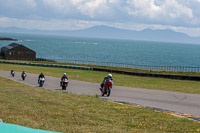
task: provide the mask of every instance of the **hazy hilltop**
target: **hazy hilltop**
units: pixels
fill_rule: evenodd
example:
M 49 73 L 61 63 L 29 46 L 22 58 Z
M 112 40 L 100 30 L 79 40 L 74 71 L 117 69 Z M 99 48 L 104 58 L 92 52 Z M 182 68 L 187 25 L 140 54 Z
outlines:
M 0 32 L 22 33 L 37 34 L 42 34 L 57 35 L 61 35 L 79 37 L 85 37 L 100 38 L 104 38 L 123 39 L 137 40 L 154 41 L 170 42 L 187 43 L 191 43 L 200 44 L 200 37 L 191 37 L 183 33 L 172 31 L 174 30 L 158 30 L 146 29 L 141 31 L 129 30 L 121 29 L 105 26 L 95 26 L 93 27 L 81 30 L 42 30 L 26 29 L 14 27 L 2 28 L 0 28 Z

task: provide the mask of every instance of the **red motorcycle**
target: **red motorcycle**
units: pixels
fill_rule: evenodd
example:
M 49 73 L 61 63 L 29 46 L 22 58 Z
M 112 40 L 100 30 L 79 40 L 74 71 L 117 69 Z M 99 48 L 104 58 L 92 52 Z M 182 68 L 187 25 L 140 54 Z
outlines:
M 110 95 L 113 82 L 110 80 L 109 80 L 105 82 L 104 89 L 101 89 L 101 92 L 102 96 L 107 95 L 108 98 Z

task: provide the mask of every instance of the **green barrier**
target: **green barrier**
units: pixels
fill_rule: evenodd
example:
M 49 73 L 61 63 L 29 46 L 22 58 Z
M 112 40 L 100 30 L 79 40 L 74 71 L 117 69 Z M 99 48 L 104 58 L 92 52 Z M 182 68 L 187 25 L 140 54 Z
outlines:
M 31 64 L 32 66 L 36 66 L 38 64 L 32 63 Z
M 23 65 L 27 65 L 27 63 L 23 63 Z
M 48 64 L 44 64 L 44 66 L 49 67 L 51 66 Z
M 62 68 L 63 65 L 57 65 L 58 68 Z
M 0 61 L 0 63 L 13 64 L 24 65 L 37 66 L 50 67 L 65 68 L 75 69 L 90 70 L 94 70 L 90 67 L 84 67 L 78 66 L 64 65 L 49 64 L 32 63 L 20 62 L 16 62 L 4 61 Z
M 8 62 L 8 64 L 15 64 L 12 62 Z

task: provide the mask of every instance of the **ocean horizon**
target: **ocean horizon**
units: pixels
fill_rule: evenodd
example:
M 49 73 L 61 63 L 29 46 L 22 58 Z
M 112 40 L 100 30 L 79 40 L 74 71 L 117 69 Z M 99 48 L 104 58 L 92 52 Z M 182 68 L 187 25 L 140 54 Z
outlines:
M 148 41 L 126 40 L 118 39 L 89 38 L 83 37 L 75 37 L 52 35 L 25 34 L 19 33 L 0 33 L 0 36 L 13 38 L 20 40 L 14 43 L 22 44 L 31 49 L 35 51 L 37 58 L 43 58 L 53 60 L 57 59 L 64 60 L 85 60 L 89 61 L 110 62 L 130 64 L 140 65 L 163 66 L 181 66 L 200 67 L 200 45 L 196 44 L 180 43 L 156 42 Z M 2 47 L 12 43 L 11 41 L 0 41 L 0 47 Z

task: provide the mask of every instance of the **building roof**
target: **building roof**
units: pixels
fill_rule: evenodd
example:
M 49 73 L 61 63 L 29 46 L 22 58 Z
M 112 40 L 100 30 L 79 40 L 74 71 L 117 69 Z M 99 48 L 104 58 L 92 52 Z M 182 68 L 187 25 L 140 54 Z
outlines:
M 11 49 L 16 47 L 22 44 L 13 43 L 11 44 L 10 44 L 1 48 L 1 51 L 4 52 Z

